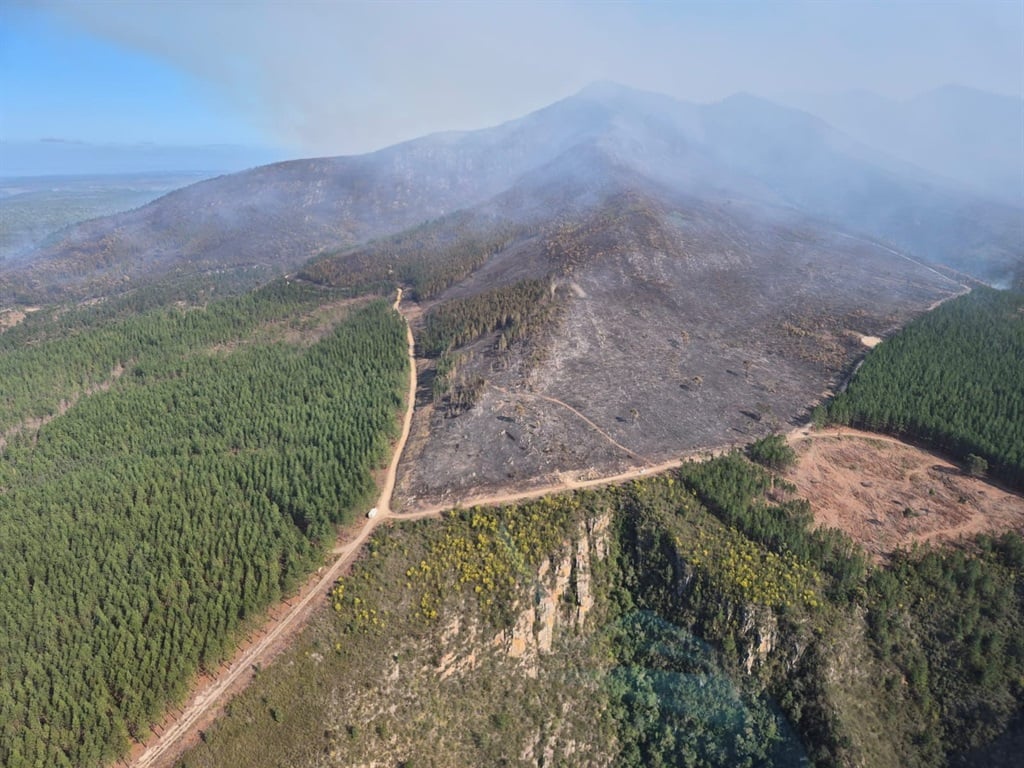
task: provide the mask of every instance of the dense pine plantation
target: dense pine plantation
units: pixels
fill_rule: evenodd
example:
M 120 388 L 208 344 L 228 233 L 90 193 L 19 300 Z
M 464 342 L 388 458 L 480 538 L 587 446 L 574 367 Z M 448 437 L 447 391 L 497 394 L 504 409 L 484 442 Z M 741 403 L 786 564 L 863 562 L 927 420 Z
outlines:
M 838 395 L 829 408 L 829 416 L 834 422 L 911 437 L 928 443 L 966 461 L 972 455 L 978 458 L 971 463 L 981 471 L 986 464 L 992 475 L 1024 489 L 1024 292 L 977 288 L 969 294 L 946 303 L 909 324 L 905 329 L 870 352 L 845 393 Z
M 29 419 L 56 415 L 63 401 L 70 401 L 88 391 L 109 382 L 129 365 L 135 374 L 144 374 L 147 366 L 167 360 L 174 360 L 206 345 L 232 341 L 253 332 L 255 326 L 310 311 L 331 295 L 294 284 L 278 282 L 252 293 L 211 303 L 200 312 L 194 309 L 162 308 L 169 296 L 154 287 L 92 306 L 52 308 L 29 314 L 22 323 L 0 334 L 0 381 L 4 382 L 0 407 L 0 433 Z
M 122 752 L 130 736 L 143 736 L 166 703 L 182 697 L 194 672 L 217 664 L 231 647 L 234 629 L 300 579 L 332 537 L 332 524 L 345 521 L 375 493 L 369 471 L 385 459 L 407 374 L 404 322 L 382 301 L 361 305 L 312 345 L 288 344 L 268 332 L 276 321 L 298 326 L 315 308 L 318 296 L 281 284 L 256 294 L 188 310 L 157 310 L 129 321 L 80 316 L 76 328 L 60 329 L 61 316 L 42 318 L 2 336 L 3 425 L 17 425 L 24 416 L 57 414 L 60 400 L 80 398 L 67 412 L 35 430 L 24 428 L 11 436 L 0 464 L 0 764 L 11 767 L 98 765 Z

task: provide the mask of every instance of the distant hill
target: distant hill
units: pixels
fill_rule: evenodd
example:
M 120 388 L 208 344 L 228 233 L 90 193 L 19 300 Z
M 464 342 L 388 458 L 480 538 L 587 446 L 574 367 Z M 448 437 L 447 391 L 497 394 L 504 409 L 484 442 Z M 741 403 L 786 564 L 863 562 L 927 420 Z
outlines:
M 949 85 L 900 102 L 863 91 L 853 91 L 839 94 L 795 96 L 791 102 L 817 115 L 857 140 L 971 188 L 980 194 L 1024 209 L 1024 100 L 961 86 Z
M 428 323 L 444 329 L 424 373 L 420 433 L 400 474 L 399 492 L 422 499 L 549 478 L 552 471 L 618 468 L 724 442 L 743 442 L 805 418 L 812 405 L 842 380 L 862 353 L 861 336 L 887 334 L 938 301 L 966 290 L 969 279 L 940 265 L 1002 280 L 1021 263 L 1022 224 L 1014 209 L 972 195 L 853 140 L 812 115 L 742 94 L 713 105 L 696 105 L 603 82 L 517 120 L 486 130 L 429 136 L 362 156 L 290 161 L 211 179 L 171 193 L 140 209 L 76 226 L 33 255 L 25 266 L 0 270 L 0 295 L 5 303 L 99 298 L 149 284 L 188 283 L 197 301 L 235 274 L 239 286 L 278 275 L 340 289 L 346 295 L 389 294 L 400 285 Z
M 266 147 L 220 144 L 181 146 L 150 143 L 126 144 L 101 144 L 52 138 L 35 141 L 0 141 L 0 177 L 48 176 L 71 176 L 105 174 L 201 173 L 208 175 L 236 171 L 286 158 L 282 150 Z
M 0 760 L 5 766 L 106 764 L 183 695 L 193 674 L 216 669 L 251 618 L 302 578 L 331 546 L 334 523 L 365 512 L 405 389 L 407 330 L 413 334 L 415 406 L 390 505 L 396 513 L 464 510 L 410 527 L 388 525 L 331 598 L 342 624 L 290 669 L 336 674 L 354 693 L 302 685 L 302 696 L 260 695 L 257 716 L 239 699 L 235 723 L 255 724 L 256 754 L 189 764 L 410 764 L 418 753 L 440 764 L 493 765 L 507 759 L 548 764 L 683 765 L 704 751 L 712 764 L 798 764 L 803 752 L 822 765 L 936 765 L 943 754 L 994 737 L 1013 713 L 1020 678 L 1018 577 L 1003 570 L 980 571 L 961 557 L 904 564 L 898 577 L 868 581 L 862 559 L 840 536 L 808 529 L 809 509 L 736 453 L 656 479 L 654 469 L 805 424 L 813 408 L 846 381 L 869 346 L 976 283 L 965 273 L 1000 281 L 1023 263 L 1020 213 L 856 140 L 816 117 L 744 94 L 702 107 L 604 82 L 495 129 L 429 136 L 366 155 L 282 162 L 202 181 L 126 212 L 77 224 L 15 264 L 0 265 L 1 497 L 12 511 L 0 517 L 0 592 L 7 589 L 14 683 L 0 689 Z M 639 481 L 486 515 L 476 504 L 619 475 Z M 590 671 L 566 677 L 541 657 L 564 647 L 572 660 L 600 659 L 612 688 L 603 693 Z M 301 747 L 298 758 L 284 732 L 303 707 Z M 400 692 L 386 715 L 369 691 Z M 578 616 L 571 633 L 552 634 L 559 614 Z M 368 652 L 383 664 L 349 669 L 347 659 Z M 571 709 L 579 731 L 549 728 Z M 805 741 L 796 743 L 766 691 Z M 694 628 L 694 638 L 668 629 L 668 620 Z M 448 676 L 453 705 L 435 695 Z M 459 723 L 458 735 L 439 740 L 444 724 Z M 1019 569 L 1019 540 L 1004 545 Z M 294 605 L 324 597 L 318 586 Z M 410 631 L 426 652 L 403 645 Z
M 156 172 L 147 174 L 48 176 L 0 178 L 0 262 L 15 259 L 45 242 L 47 238 L 68 226 L 87 220 L 139 207 L 168 192 L 206 178 L 205 174 L 176 172 L 172 173 Z

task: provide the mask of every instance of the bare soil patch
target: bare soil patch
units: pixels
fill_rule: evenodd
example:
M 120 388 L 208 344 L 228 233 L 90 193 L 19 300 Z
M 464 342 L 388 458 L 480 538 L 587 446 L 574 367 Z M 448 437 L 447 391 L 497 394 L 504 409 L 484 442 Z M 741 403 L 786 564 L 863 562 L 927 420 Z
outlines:
M 25 319 L 26 315 L 23 311 L 15 309 L 8 309 L 4 310 L 0 310 L 0 332 L 17 325 Z
M 86 388 L 82 391 L 60 400 L 54 413 L 46 416 L 27 419 L 0 432 L 0 451 L 7 446 L 9 440 L 16 435 L 27 433 L 34 435 L 45 425 L 68 412 L 82 397 L 108 391 L 113 385 L 125 372 L 125 367 L 119 364 L 111 370 L 110 376 L 104 381 Z
M 796 486 L 798 495 L 810 500 L 816 524 L 841 529 L 862 545 L 876 563 L 883 563 L 895 550 L 907 548 L 916 543 L 957 544 L 981 533 L 999 533 L 1010 530 L 1024 534 L 1024 498 L 969 475 L 945 458 L 886 436 L 844 429 L 815 432 L 799 430 L 790 437 L 800 461 L 786 475 Z
M 370 297 L 347 298 L 325 303 L 298 318 L 270 321 L 262 324 L 247 337 L 211 345 L 208 349 L 209 354 L 229 354 L 241 347 L 250 344 L 277 341 L 296 347 L 309 347 L 319 342 L 335 329 L 348 315 L 353 309 L 372 300 Z

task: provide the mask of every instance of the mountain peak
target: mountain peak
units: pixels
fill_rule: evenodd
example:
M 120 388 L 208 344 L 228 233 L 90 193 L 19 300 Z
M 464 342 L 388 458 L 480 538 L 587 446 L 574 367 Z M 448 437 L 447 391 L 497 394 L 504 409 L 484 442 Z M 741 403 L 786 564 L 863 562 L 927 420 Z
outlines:
M 666 95 L 607 80 L 592 82 L 566 100 L 571 101 L 583 101 L 599 104 L 605 107 L 618 110 L 623 108 L 649 110 L 677 107 L 683 102 Z
M 611 80 L 598 80 L 590 83 L 575 94 L 576 98 L 584 98 L 596 100 L 602 100 L 620 98 L 624 96 L 637 94 L 642 92 L 636 89 Z

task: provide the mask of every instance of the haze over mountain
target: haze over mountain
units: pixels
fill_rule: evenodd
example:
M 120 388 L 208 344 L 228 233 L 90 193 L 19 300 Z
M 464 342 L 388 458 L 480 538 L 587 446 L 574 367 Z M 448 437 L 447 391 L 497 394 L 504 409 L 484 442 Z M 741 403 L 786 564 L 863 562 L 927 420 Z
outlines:
M 860 336 L 883 334 L 944 297 L 963 291 L 966 279 L 941 264 L 987 279 L 1007 280 L 1021 260 L 1022 224 L 1018 210 L 977 196 L 856 141 L 807 113 L 741 94 L 711 105 L 698 105 L 608 83 L 600 83 L 533 113 L 490 129 L 432 135 L 363 156 L 287 161 L 205 181 L 170 194 L 140 209 L 79 225 L 0 276 L 5 301 L 95 298 L 168 279 L 224 284 L 237 271 L 250 283 L 286 273 L 357 294 L 390 291 L 397 283 L 428 309 L 439 302 L 483 302 L 496 291 L 522 297 L 543 284 L 551 304 L 532 323 L 528 341 L 507 336 L 516 309 L 495 327 L 484 322 L 470 338 L 439 342 L 438 389 L 422 395 L 416 435 L 399 478 L 401 494 L 442 499 L 509 481 L 537 483 L 554 471 L 604 469 L 758 434 L 800 419 L 861 353 Z M 584 412 L 602 431 L 594 432 L 574 413 Z M 517 400 L 505 392 L 541 395 Z
M 954 181 L 960 182 L 989 197 L 1024 208 L 1024 100 L 961 86 L 948 85 L 902 101 L 886 98 L 864 90 L 830 94 L 792 96 L 789 102 L 819 116 L 857 140 Z
M 244 768 L 438 765 L 870 767 L 1017 766 L 1024 739 L 1024 188 L 1024 19 L 1017 0 L 955 2 L 583 3 L 390 0 L 386 3 L 94 3 L 0 2 L 0 670 L 0 767 Z
M 343 248 L 510 193 L 538 174 L 558 187 L 576 184 L 591 193 L 610 184 L 625 189 L 653 183 L 664 190 L 719 202 L 734 200 L 776 214 L 809 216 L 852 234 L 885 240 L 921 259 L 948 264 L 988 279 L 1006 279 L 1021 259 L 1024 225 L 1019 209 L 985 199 L 858 142 L 808 114 L 742 94 L 715 104 L 697 105 L 602 82 L 527 116 L 490 129 L 428 136 L 367 155 L 285 162 L 207 181 L 176 192 L 141 209 L 74 227 L 55 243 L 28 257 L 32 265 L 3 275 L 4 296 L 32 298 L 36 290 L 90 297 L 168 274 L 258 264 L 272 273 L 289 271 L 323 250 Z
M 77 175 L 206 172 L 233 172 L 283 159 L 281 151 L 270 148 L 232 144 L 215 144 L 179 146 L 156 143 L 123 144 L 115 143 L 100 143 L 53 138 L 34 141 L 0 141 L 0 178 L 55 175 L 62 176 Z
M 146 174 L 102 175 L 35 176 L 0 179 L 0 262 L 14 258 L 23 252 L 36 248 L 49 237 L 75 223 L 139 207 L 169 192 L 213 175 L 196 172 L 169 173 L 155 172 Z

